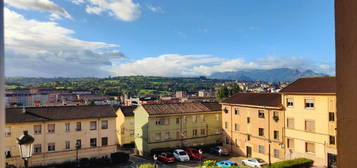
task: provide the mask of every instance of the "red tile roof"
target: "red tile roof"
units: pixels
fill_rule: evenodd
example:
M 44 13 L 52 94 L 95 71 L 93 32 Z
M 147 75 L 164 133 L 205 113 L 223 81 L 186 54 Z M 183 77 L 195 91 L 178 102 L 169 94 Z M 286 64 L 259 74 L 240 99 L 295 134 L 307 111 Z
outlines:
M 279 92 L 284 93 L 298 93 L 323 94 L 330 93 L 335 94 L 336 92 L 336 78 L 334 77 L 304 77 L 306 78 L 301 78 L 295 81 L 284 88 Z
M 214 111 L 221 111 L 221 105 L 217 103 L 179 103 L 175 104 L 148 104 L 142 105 L 145 110 L 150 114 L 148 115 L 157 115 L 172 114 L 191 113 L 211 112 Z
M 238 93 L 226 99 L 221 103 L 226 104 L 235 104 L 246 105 L 263 106 L 278 107 L 282 107 L 281 96 L 281 94 L 277 93 Z

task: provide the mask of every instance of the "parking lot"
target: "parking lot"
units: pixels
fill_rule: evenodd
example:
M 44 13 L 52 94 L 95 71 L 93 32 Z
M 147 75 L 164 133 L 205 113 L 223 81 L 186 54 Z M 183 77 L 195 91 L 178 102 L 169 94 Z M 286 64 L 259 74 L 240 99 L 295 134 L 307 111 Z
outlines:
M 201 165 L 201 161 L 197 160 L 191 160 L 188 162 L 180 162 L 168 163 L 164 163 L 158 162 L 159 167 L 162 168 L 193 168 Z M 112 167 L 110 168 L 135 168 L 140 165 L 143 164 L 149 163 L 153 164 L 154 162 L 154 160 L 150 158 L 146 158 L 132 155 L 130 157 L 130 163 L 124 165 L 120 165 Z M 244 157 L 234 156 L 218 156 L 205 153 L 203 155 L 203 161 L 206 160 L 214 160 L 218 161 L 225 160 L 229 160 L 233 161 L 237 163 L 240 163 L 241 160 L 245 158 Z

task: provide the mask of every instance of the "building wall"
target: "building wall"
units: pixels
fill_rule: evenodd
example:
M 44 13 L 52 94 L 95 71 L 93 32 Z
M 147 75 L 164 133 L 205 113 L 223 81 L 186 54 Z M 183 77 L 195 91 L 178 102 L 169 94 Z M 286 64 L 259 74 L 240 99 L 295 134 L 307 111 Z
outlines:
M 135 132 L 138 136 L 135 140 L 139 154 L 146 155 L 150 154 L 152 149 L 161 148 L 165 148 L 169 147 L 173 148 L 177 148 L 185 146 L 194 146 L 212 144 L 221 142 L 221 115 L 220 111 L 198 113 L 186 114 L 162 115 L 149 116 L 143 108 L 137 108 L 137 111 L 135 111 L 135 124 L 136 130 L 139 130 L 140 132 Z M 157 125 L 155 122 L 161 118 L 168 121 L 166 124 L 161 125 Z M 194 130 L 198 131 L 196 135 L 193 134 Z M 193 121 L 195 117 L 197 117 L 197 121 Z M 140 121 L 136 120 L 141 117 Z M 146 115 L 141 115 L 144 113 Z
M 286 109 L 285 116 L 286 114 L 286 119 L 290 118 L 294 118 L 294 128 L 288 128 L 286 120 L 286 139 L 293 139 L 294 143 L 294 148 L 286 148 L 286 159 L 292 159 L 298 157 L 305 157 L 309 158 L 314 159 L 314 164 L 318 166 L 327 166 L 327 153 L 337 154 L 336 145 L 330 144 L 330 135 L 336 137 L 336 95 L 295 95 L 283 94 L 283 102 Z M 305 120 L 313 120 L 315 123 L 315 130 L 311 132 L 305 130 Z M 310 109 L 305 107 L 305 98 L 313 98 L 314 102 L 314 108 Z M 306 152 L 306 142 L 315 144 L 315 153 Z M 287 98 L 292 98 L 294 103 L 293 107 L 287 107 Z M 335 117 L 335 121 L 329 121 L 329 112 L 333 112 Z
M 116 131 L 118 139 L 118 144 L 120 145 L 133 143 L 134 141 L 134 127 L 135 125 L 133 116 L 124 116 L 120 108 L 117 112 L 116 125 Z
M 284 143 L 283 137 L 284 133 L 284 111 L 280 108 L 271 108 L 255 106 L 247 106 L 237 105 L 223 104 L 222 109 L 222 125 L 224 136 L 222 137 L 224 142 L 224 147 L 234 153 L 243 156 L 247 156 L 247 146 L 252 148 L 251 157 L 257 157 L 269 162 L 269 145 L 270 144 L 270 157 L 272 162 L 280 161 L 284 159 L 285 152 L 283 143 Z M 258 118 L 258 110 L 262 110 L 264 113 L 264 118 Z M 278 120 L 275 121 L 273 118 L 273 113 L 278 111 Z M 264 128 L 264 136 L 259 136 L 259 128 Z M 264 146 L 264 151 L 259 153 L 259 145 Z M 277 139 L 274 139 L 274 131 L 278 131 L 278 135 Z M 239 113 L 235 114 L 235 109 L 239 109 Z M 274 155 L 274 150 L 278 151 L 278 155 Z M 237 131 L 235 124 L 238 124 Z M 248 117 L 250 121 L 248 124 Z M 224 112 L 226 108 L 227 112 Z
M 61 121 L 42 122 L 10 123 L 6 124 L 6 129 L 9 130 L 11 135 L 5 136 L 5 150 L 10 151 L 12 157 L 6 159 L 6 162 L 18 166 L 22 165 L 23 161 L 19 157 L 19 153 L 18 146 L 16 142 L 16 138 L 21 136 L 25 130 L 29 132 L 30 135 L 34 137 L 35 140 L 33 144 L 40 144 L 42 152 L 40 153 L 34 153 L 29 164 L 38 165 L 44 165 L 49 163 L 66 161 L 75 159 L 75 145 L 77 139 L 81 139 L 81 148 L 79 151 L 79 157 L 93 157 L 107 155 L 116 151 L 116 145 L 117 139 L 115 136 L 115 118 L 102 118 L 100 119 L 65 120 Z M 55 124 L 55 133 L 47 133 L 48 124 Z M 90 130 L 90 121 L 97 121 L 97 130 Z M 34 125 L 41 125 L 41 134 L 34 134 Z M 90 147 L 90 138 L 97 138 L 97 147 Z M 108 121 L 108 129 L 101 129 L 101 123 L 104 119 Z M 102 137 L 108 137 L 108 145 L 102 148 Z M 55 143 L 55 151 L 48 151 L 48 143 Z M 81 122 L 82 131 L 76 131 L 76 123 Z M 70 123 L 70 132 L 65 131 L 65 123 Z M 65 149 L 66 140 L 70 142 L 70 149 Z

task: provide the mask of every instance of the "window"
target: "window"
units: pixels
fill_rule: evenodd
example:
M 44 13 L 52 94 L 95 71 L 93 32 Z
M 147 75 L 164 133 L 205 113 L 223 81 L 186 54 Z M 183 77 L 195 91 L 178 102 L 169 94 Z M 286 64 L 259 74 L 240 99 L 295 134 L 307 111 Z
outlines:
M 220 118 L 218 113 L 217 115 L 216 113 L 215 117 L 218 122 Z
M 225 128 L 228 129 L 228 122 L 225 122 Z
M 292 118 L 287 118 L 287 128 L 294 129 L 294 119 Z
M 305 108 L 312 109 L 314 108 L 314 99 L 312 98 L 305 98 Z
M 70 123 L 65 123 L 65 132 L 70 132 Z
M 329 121 L 335 121 L 335 117 L 334 112 L 329 112 Z
M 293 107 L 294 105 L 293 98 L 287 98 L 287 107 Z
M 76 125 L 76 131 L 81 131 L 81 122 L 77 122 Z
M 48 124 L 48 133 L 55 133 L 55 124 Z
M 274 149 L 274 156 L 275 158 L 279 158 L 280 154 L 280 153 L 279 149 Z
M 192 120 L 195 124 L 197 121 L 197 116 L 195 115 L 192 116 Z
M 274 111 L 273 114 L 273 120 L 278 121 L 279 119 L 279 112 L 278 111 Z
M 42 152 L 42 148 L 41 144 L 36 144 L 32 147 L 34 147 L 34 153 L 36 154 L 37 153 L 41 153 Z
M 315 130 L 315 122 L 312 120 L 305 120 L 305 131 L 312 132 L 316 131 Z
M 200 131 L 201 135 L 206 135 L 206 129 L 201 129 Z
M 239 108 L 235 108 L 235 115 L 239 115 L 240 113 L 240 112 Z
M 239 140 L 237 139 L 235 139 L 235 143 L 236 147 L 239 147 Z
M 250 123 L 250 117 L 247 117 L 247 123 Z
M 77 139 L 76 142 L 76 147 L 78 145 L 80 149 L 81 147 L 81 139 Z
M 264 129 L 263 128 L 259 128 L 258 132 L 259 130 L 259 136 L 264 136 Z
M 95 138 L 91 138 L 90 141 L 90 146 L 92 147 L 96 147 L 97 145 L 97 139 Z
M 205 116 L 204 115 L 200 115 L 200 118 L 201 122 L 205 122 Z
M 276 131 L 275 129 L 274 134 L 274 138 L 275 140 L 279 140 L 279 131 Z
M 294 148 L 294 140 L 293 139 L 289 139 L 288 137 L 287 142 L 287 147 L 290 148 Z
M 158 125 L 169 125 L 170 123 L 170 118 L 166 118 L 162 117 L 161 118 L 157 118 L 155 124 Z
M 101 123 L 101 129 L 108 129 L 108 120 L 102 120 Z
M 12 157 L 11 152 L 10 150 L 6 149 L 5 152 L 5 158 L 11 158 Z
M 221 128 L 216 128 L 216 134 L 220 134 L 221 132 Z
M 11 129 L 8 127 L 6 127 L 5 130 L 5 136 L 11 136 Z
M 315 144 L 314 143 L 306 142 L 305 145 L 305 152 L 310 153 L 315 153 Z
M 182 135 L 183 137 L 187 137 L 187 130 L 183 130 L 183 134 Z
M 48 152 L 52 152 L 55 151 L 55 143 L 48 143 Z
M 239 131 L 240 129 L 240 125 L 237 123 L 235 123 L 235 131 Z
M 164 137 L 165 140 L 171 139 L 170 132 L 165 132 Z
M 247 135 L 247 141 L 250 141 L 251 137 L 250 139 L 250 135 Z
M 168 125 L 170 124 L 170 118 L 165 118 L 164 122 L 165 120 L 165 123 L 163 124 Z
M 130 134 L 130 136 L 134 136 L 134 130 L 129 130 Z
M 34 125 L 34 134 L 36 135 L 40 135 L 42 132 L 42 126 L 40 125 Z
M 183 116 L 183 121 L 181 122 L 186 123 L 187 121 L 187 116 Z
M 161 139 L 161 133 L 156 133 L 155 135 L 155 139 L 156 141 L 160 141 Z
M 265 146 L 261 145 L 258 146 L 259 150 L 259 153 L 264 154 L 265 154 Z
M 192 134 L 193 136 L 197 136 L 197 129 L 193 129 Z
M 176 139 L 180 139 L 181 138 L 180 133 L 180 131 L 178 129 L 176 132 Z
M 225 107 L 223 111 L 225 111 L 223 112 L 227 114 L 228 113 L 228 109 L 226 108 Z
M 90 121 L 90 130 L 96 130 L 97 128 L 97 122 L 95 121 Z
M 336 141 L 335 143 L 335 136 L 329 136 L 329 144 L 331 145 L 335 145 Z
M 258 110 L 258 116 L 259 118 L 263 118 L 264 120 L 265 117 L 264 110 Z
M 102 137 L 101 141 L 102 141 L 101 145 L 102 143 L 102 146 L 107 146 L 108 144 L 108 137 Z
M 66 150 L 70 149 L 70 141 L 65 141 L 65 149 L 68 149 Z
M 180 118 L 178 116 L 176 119 L 176 124 L 179 124 L 180 122 Z
M 226 144 L 230 144 L 230 140 L 228 136 L 226 136 L 226 141 L 225 139 L 226 143 Z

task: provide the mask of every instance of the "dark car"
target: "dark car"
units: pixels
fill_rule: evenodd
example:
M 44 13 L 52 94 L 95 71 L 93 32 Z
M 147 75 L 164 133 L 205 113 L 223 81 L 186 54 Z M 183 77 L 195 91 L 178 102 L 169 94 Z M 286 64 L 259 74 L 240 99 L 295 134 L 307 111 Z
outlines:
M 221 146 L 214 146 L 216 147 L 211 147 L 209 151 L 212 155 L 213 154 L 220 156 L 228 156 L 229 154 L 228 150 L 224 148 Z
M 185 150 L 187 154 L 188 154 L 190 158 L 196 160 L 200 160 L 202 156 L 197 149 L 193 148 L 188 148 Z
M 175 162 L 176 160 L 173 154 L 169 152 L 164 152 L 159 155 L 158 156 L 158 160 L 162 162 L 167 163 Z

